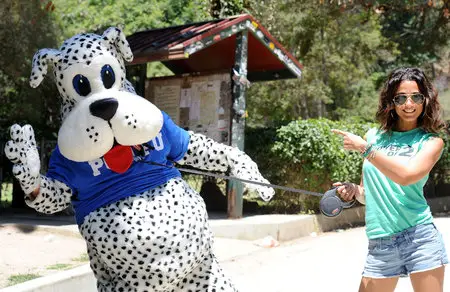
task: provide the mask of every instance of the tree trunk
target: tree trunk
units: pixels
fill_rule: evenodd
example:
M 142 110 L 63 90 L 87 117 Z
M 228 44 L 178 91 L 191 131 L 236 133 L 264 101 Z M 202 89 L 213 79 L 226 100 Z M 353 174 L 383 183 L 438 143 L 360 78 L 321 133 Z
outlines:
M 316 103 L 317 117 L 321 118 L 322 116 L 323 118 L 322 109 L 322 102 L 321 100 L 317 100 Z
M 432 76 L 432 80 L 435 80 L 436 79 L 436 75 L 434 63 L 432 63 L 430 64 Z
M 307 99 L 305 95 L 303 94 L 301 97 L 300 103 L 301 105 L 301 115 L 303 119 L 308 119 L 310 117 L 309 114 Z

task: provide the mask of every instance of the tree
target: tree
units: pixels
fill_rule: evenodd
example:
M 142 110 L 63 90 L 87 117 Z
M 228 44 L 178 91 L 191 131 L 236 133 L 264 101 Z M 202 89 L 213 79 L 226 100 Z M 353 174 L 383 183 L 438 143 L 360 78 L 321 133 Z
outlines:
M 198 21 L 208 18 L 208 9 L 202 7 L 208 7 L 206 0 L 168 0 L 164 1 L 154 0 L 91 0 L 87 1 L 73 0 L 55 0 L 56 9 L 55 13 L 57 17 L 57 22 L 63 31 L 62 40 L 82 32 L 95 32 L 99 33 L 108 27 L 113 26 L 123 25 L 125 34 L 130 34 L 140 30 L 152 29 Z
M 401 53 L 395 65 L 400 65 L 405 64 L 424 67 L 439 60 L 440 59 L 439 52 L 442 48 L 450 44 L 450 16 L 448 12 L 450 1 L 417 1 L 416 5 L 405 6 L 384 4 L 378 8 L 381 17 L 382 31 L 383 35 L 396 42 Z
M 14 122 L 32 124 L 38 133 L 49 133 L 48 129 L 55 129 L 54 122 L 58 115 L 58 109 L 55 108 L 57 93 L 55 88 L 47 82 L 37 89 L 33 89 L 29 86 L 28 82 L 31 71 L 31 61 L 34 54 L 38 49 L 45 47 L 53 47 L 56 42 L 57 30 L 52 21 L 52 15 L 42 7 L 40 1 L 11 0 L 0 2 L 0 134 L 0 138 L 6 139 L 8 134 L 7 128 Z
M 160 28 L 192 22 L 196 22 L 211 18 L 209 15 L 209 8 L 208 0 L 167 0 L 163 1 L 155 0 L 150 1 L 144 0 L 92 0 L 88 1 L 72 0 L 55 0 L 56 10 L 55 8 L 56 21 L 62 31 L 60 42 L 78 33 L 89 32 L 101 34 L 107 28 L 111 26 L 122 26 L 125 34 L 129 35 L 135 32 L 150 29 Z M 147 70 L 147 76 L 163 76 L 170 75 L 171 71 L 159 62 L 148 63 Z
M 278 2 L 269 0 L 261 2 L 261 7 L 253 6 L 259 19 L 267 19 L 264 23 L 281 43 L 289 49 L 293 55 L 299 59 L 304 66 L 303 76 L 301 80 L 285 81 L 253 87 L 249 94 L 250 117 L 255 118 L 254 122 L 261 125 L 260 117 L 271 116 L 271 112 L 283 120 L 290 120 L 298 118 L 323 117 L 339 118 L 347 115 L 349 111 L 356 111 L 365 116 L 376 108 L 377 94 L 373 80 L 379 76 L 375 72 L 382 71 L 378 64 L 382 60 L 395 58 L 397 52 L 394 44 L 381 35 L 379 17 L 362 9 L 347 10 L 331 5 L 321 5 L 315 2 L 303 0 Z
M 359 7 L 364 9 L 368 12 L 379 15 L 380 19 L 381 29 L 383 36 L 396 43 L 400 53 L 394 61 L 390 60 L 383 63 L 383 67 L 391 69 L 402 65 L 423 67 L 426 70 L 434 77 L 434 69 L 433 64 L 448 57 L 441 52 L 450 45 L 450 0 L 399 0 L 355 1 L 351 0 L 331 1 L 325 1 L 321 0 L 320 4 L 338 7 L 342 10 L 351 10 Z
M 56 99 L 57 95 L 55 87 L 46 82 L 37 89 L 32 89 L 28 83 L 31 70 L 31 61 L 35 52 L 42 47 L 51 47 L 55 46 L 57 30 L 52 21 L 51 8 L 41 1 L 18 0 L 0 1 L 0 140 L 5 141 L 9 139 L 9 126 L 14 123 L 28 123 L 32 124 L 38 137 L 51 137 L 58 127 L 58 111 Z M 19 185 L 15 184 L 13 191 L 13 207 L 24 207 L 24 196 Z
M 210 0 L 210 9 L 209 13 L 212 18 L 223 18 L 235 15 L 240 14 L 251 8 L 251 2 L 247 0 Z
M 250 124 L 262 125 L 275 121 L 291 120 L 300 116 L 304 118 L 319 117 L 341 118 L 351 116 L 372 117 L 377 106 L 378 91 L 387 74 L 394 68 L 402 65 L 423 67 L 434 78 L 434 62 L 447 58 L 445 54 L 450 43 L 449 10 L 449 1 L 420 1 L 416 0 L 376 1 L 355 1 L 351 0 L 329 1 L 281 1 L 265 0 L 252 3 L 251 11 L 293 55 L 303 63 L 304 67 L 302 80 L 276 82 L 253 86 L 249 93 Z

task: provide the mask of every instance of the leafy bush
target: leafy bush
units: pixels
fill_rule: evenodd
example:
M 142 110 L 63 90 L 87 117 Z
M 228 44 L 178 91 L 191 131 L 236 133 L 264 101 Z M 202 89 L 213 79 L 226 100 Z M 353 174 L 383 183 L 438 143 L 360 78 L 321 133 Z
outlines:
M 440 159 L 433 169 L 431 173 L 430 177 L 434 179 L 434 183 L 437 184 L 441 183 L 444 184 L 450 184 L 450 126 L 448 129 L 441 132 L 440 135 L 444 142 L 444 147 L 442 155 Z
M 338 129 L 350 132 L 357 135 L 362 136 L 372 127 L 376 126 L 375 124 L 364 122 L 358 119 L 354 119 L 345 121 L 333 121 L 326 119 L 310 119 L 308 120 L 298 120 L 280 128 L 277 132 L 277 140 L 272 147 L 272 151 L 285 161 L 288 175 L 283 183 L 297 188 L 310 190 L 318 192 L 323 192 L 330 188 L 332 183 L 338 181 L 349 181 L 358 183 L 361 178 L 361 169 L 363 160 L 358 152 L 343 150 L 342 137 L 331 132 L 331 129 Z M 319 198 L 313 198 L 307 197 L 302 211 L 317 210 Z
M 331 132 L 331 129 L 338 129 L 350 132 L 357 135 L 362 136 L 372 127 L 376 126 L 375 124 L 363 122 L 357 119 L 345 121 L 333 121 L 325 119 L 312 119 L 308 120 L 299 120 L 292 122 L 286 126 L 280 128 L 277 133 L 277 139 L 272 149 L 276 154 L 287 162 L 300 165 L 305 174 L 317 175 L 317 180 L 313 180 L 305 178 L 303 183 L 310 188 L 316 189 L 330 181 L 354 181 L 359 182 L 361 173 L 362 159 L 360 154 L 354 151 L 347 151 L 343 149 L 342 137 Z
M 319 192 L 323 192 L 331 187 L 332 182 L 339 181 L 346 181 L 359 182 L 361 175 L 362 158 L 359 153 L 343 150 L 342 137 L 331 132 L 333 128 L 351 132 L 358 135 L 363 136 L 372 127 L 376 124 L 364 122 L 359 119 L 352 119 L 344 121 L 333 121 L 325 119 L 307 119 L 294 121 L 277 129 L 248 129 L 246 133 L 246 151 L 257 163 L 263 174 L 274 184 Z M 270 204 L 274 211 L 292 213 L 317 211 L 320 198 L 312 196 L 277 190 L 277 194 Z
M 332 183 L 338 181 L 347 181 L 359 183 L 361 176 L 362 159 L 360 154 L 354 151 L 343 150 L 342 137 L 331 132 L 331 129 L 338 129 L 350 132 L 363 137 L 371 127 L 378 127 L 375 123 L 366 122 L 357 118 L 352 118 L 347 120 L 333 121 L 326 119 L 313 119 L 293 121 L 276 129 L 272 128 L 268 129 L 252 128 L 246 130 L 246 151 L 258 165 L 262 174 L 269 179 L 271 183 L 279 185 L 318 192 L 323 192 L 329 189 Z M 318 204 L 320 197 L 276 190 L 277 194 L 268 205 L 270 211 L 281 213 L 296 213 L 301 212 L 306 213 L 318 211 Z M 444 139 L 445 147 L 441 158 L 432 171 L 430 176 L 435 184 L 440 183 L 448 183 L 450 179 L 450 135 L 445 131 L 439 135 Z

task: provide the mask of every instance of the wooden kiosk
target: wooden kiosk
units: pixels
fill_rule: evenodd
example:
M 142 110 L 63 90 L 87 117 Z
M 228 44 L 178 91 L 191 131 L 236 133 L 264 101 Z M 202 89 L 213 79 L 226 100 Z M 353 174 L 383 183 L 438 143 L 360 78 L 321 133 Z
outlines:
M 152 102 L 171 117 L 179 125 L 187 129 L 204 134 L 219 142 L 234 146 L 244 151 L 244 134 L 246 113 L 245 89 L 253 82 L 293 78 L 301 78 L 302 65 L 267 32 L 251 15 L 244 14 L 229 18 L 137 32 L 127 37 L 135 58 L 127 69 L 130 80 L 134 81 L 137 92 Z M 241 218 L 243 210 L 243 185 L 238 181 L 230 181 L 227 189 L 228 205 L 228 218 Z M 147 62 L 160 61 L 173 72 L 173 76 L 147 79 Z

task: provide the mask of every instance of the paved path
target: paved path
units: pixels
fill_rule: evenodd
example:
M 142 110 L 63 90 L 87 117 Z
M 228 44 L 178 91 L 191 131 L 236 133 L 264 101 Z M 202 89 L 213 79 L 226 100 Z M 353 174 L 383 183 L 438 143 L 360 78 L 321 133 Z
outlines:
M 0 288 L 9 285 L 9 276 L 17 276 L 27 274 L 35 274 L 43 276 L 55 273 L 67 267 L 74 267 L 87 262 L 86 245 L 83 239 L 73 236 L 68 236 L 40 230 L 36 230 L 8 225 L 0 225 Z
M 358 290 L 360 278 L 365 259 L 367 248 L 367 240 L 363 228 L 355 228 L 339 232 L 330 232 L 314 237 L 303 238 L 287 243 L 275 248 L 250 250 L 252 246 L 245 242 L 234 242 L 235 246 L 222 239 L 218 240 L 216 246 L 217 252 L 224 268 L 236 284 L 240 287 L 240 291 L 249 292 L 303 292 L 316 291 L 349 292 Z M 439 230 L 443 233 L 448 252 L 450 248 L 450 218 L 436 218 L 435 222 Z M 408 278 L 404 278 L 399 281 L 396 292 L 413 291 Z M 240 244 L 242 248 L 246 248 L 251 252 L 232 257 L 226 248 L 228 244 L 230 252 Z M 444 291 L 450 291 L 450 269 L 446 274 L 445 280 L 447 284 Z
M 329 232 L 315 237 L 311 236 L 301 238 L 290 242 L 286 242 L 277 247 L 271 248 L 263 248 L 250 241 L 221 238 L 216 238 L 215 243 L 216 253 L 224 269 L 239 288 L 241 292 L 303 292 L 315 291 L 348 292 L 357 291 L 367 249 L 367 241 L 363 228 L 354 228 L 337 232 Z M 60 252 L 48 246 L 53 240 L 36 241 L 34 236 L 43 237 L 40 233 L 36 231 L 25 234 L 28 238 L 23 238 L 31 248 L 19 247 L 18 240 L 13 240 L 16 248 L 0 249 L 0 262 L 13 253 L 19 254 L 25 258 L 38 260 L 37 253 L 41 247 L 49 258 L 56 254 L 63 254 L 67 256 L 67 252 Z M 436 224 L 443 234 L 448 251 L 450 251 L 450 217 L 435 218 Z M 60 242 L 60 246 L 67 250 L 67 246 L 74 243 L 78 245 L 73 256 L 85 249 L 77 236 L 72 236 L 72 242 Z M 67 237 L 69 231 L 77 231 L 70 225 L 58 226 L 58 232 L 53 236 L 62 237 Z M 408 278 L 400 280 L 396 292 L 412 291 Z M 447 285 L 445 291 L 450 291 L 450 270 L 445 276 Z M 0 245 L 7 243 L 3 236 Z M 63 261 L 68 259 L 54 259 L 54 262 Z M 27 263 L 28 268 L 33 265 Z M 95 291 L 94 284 L 91 291 Z

